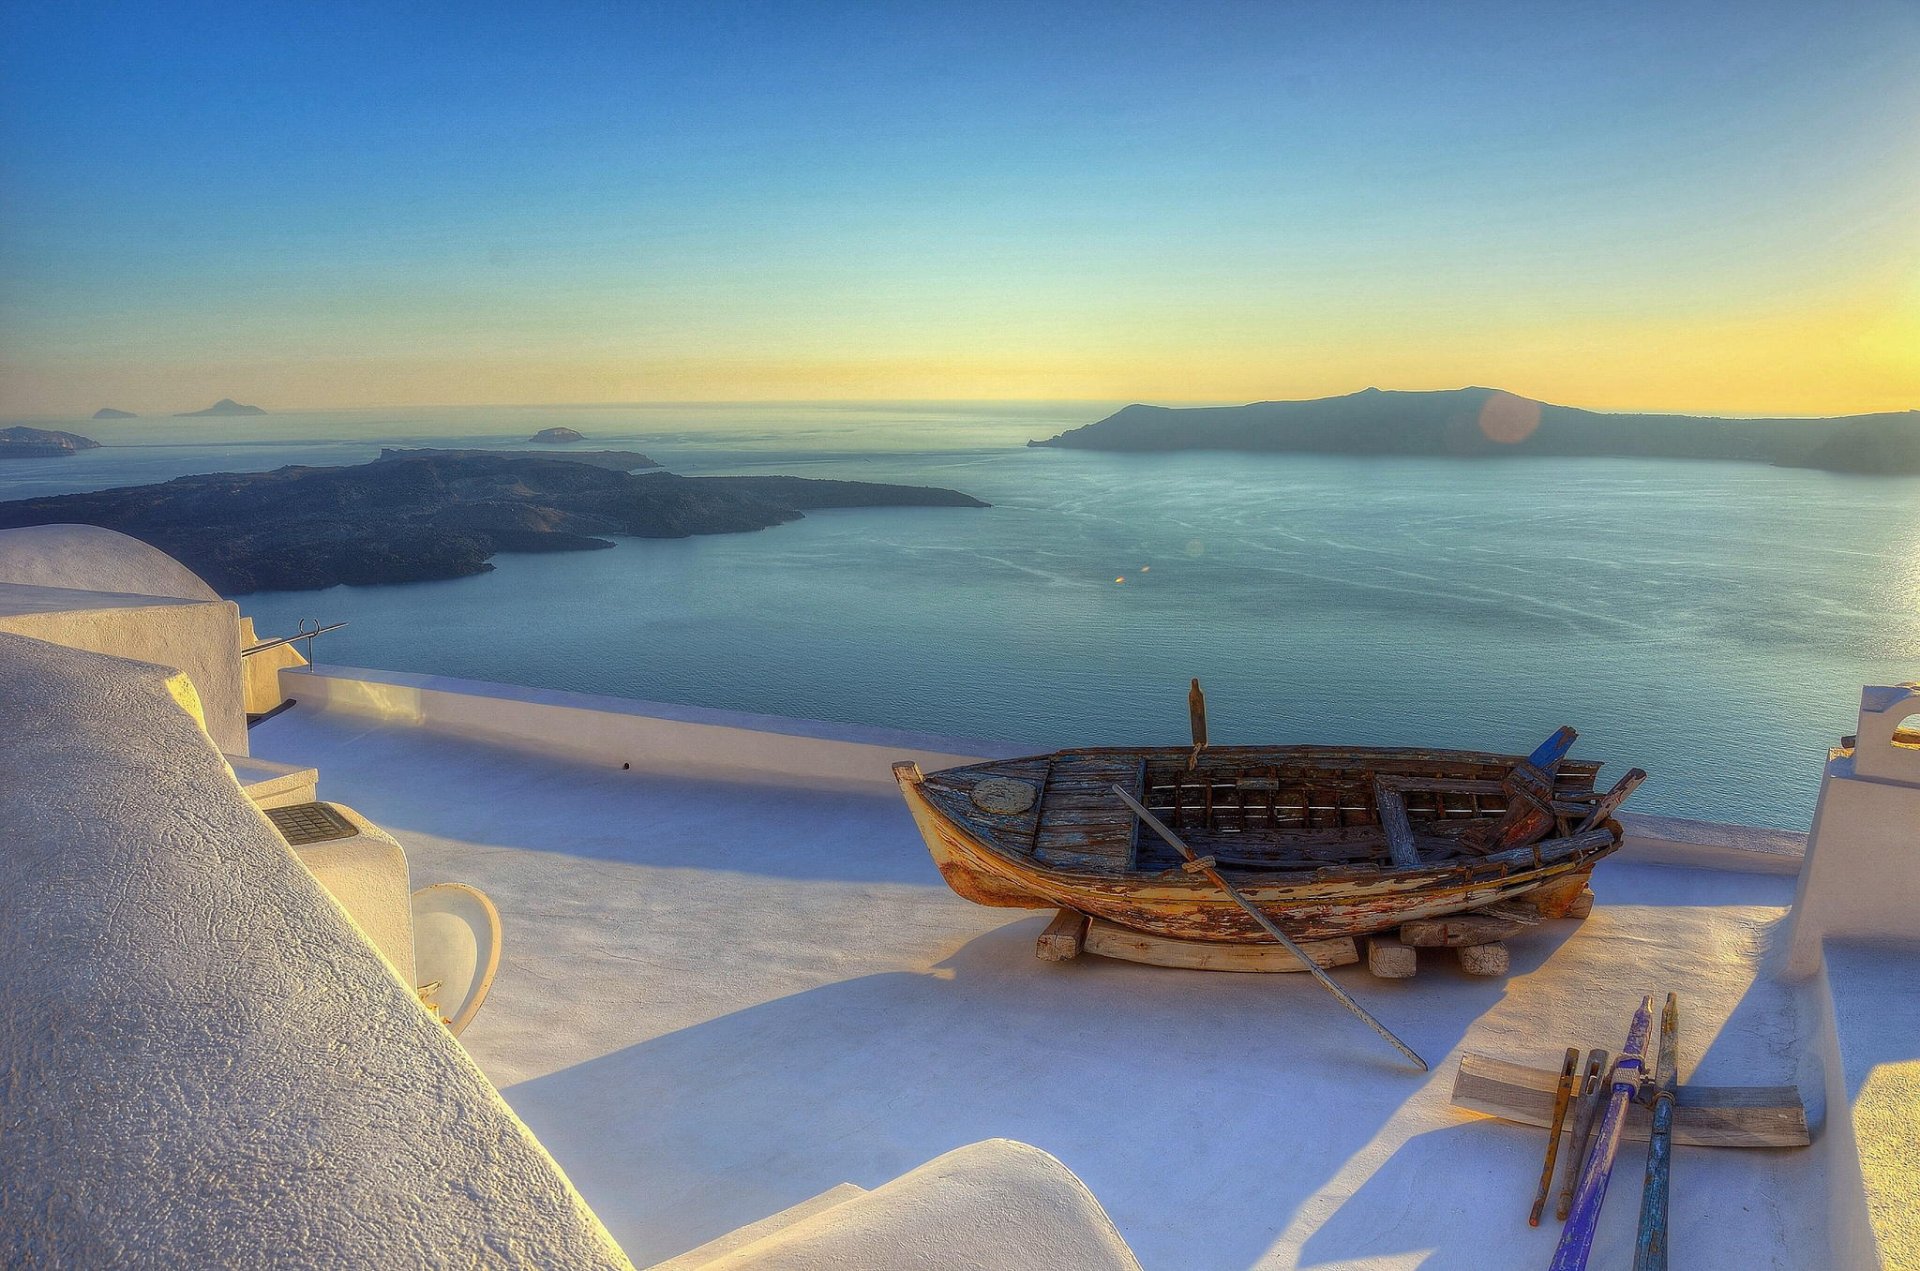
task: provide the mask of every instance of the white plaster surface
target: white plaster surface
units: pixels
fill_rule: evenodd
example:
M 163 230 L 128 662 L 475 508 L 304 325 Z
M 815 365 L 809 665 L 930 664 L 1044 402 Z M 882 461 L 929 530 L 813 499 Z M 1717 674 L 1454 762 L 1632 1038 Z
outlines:
M 259 808 L 268 809 L 315 801 L 318 775 L 314 768 L 295 765 L 274 764 L 254 756 L 223 755 L 248 798 Z
M 842 1271 L 849 1267 L 888 1271 L 950 1271 L 961 1266 L 993 1271 L 1139 1271 L 1139 1266 L 1089 1192 L 1053 1158 L 1031 1146 L 998 1139 L 954 1150 L 875 1190 L 787 1226 L 703 1265 L 703 1271 Z
M 231 602 L 127 593 L 87 591 L 0 581 L 0 629 L 69 647 L 173 667 L 186 673 L 200 695 L 209 731 L 224 750 L 244 756 L 248 747 L 238 649 L 237 610 Z
M 294 848 L 295 855 L 387 961 L 407 989 L 416 989 L 414 933 L 408 865 L 403 848 L 393 838 L 348 807 L 336 804 L 334 808 L 359 830 L 354 836 Z
M 283 672 L 282 691 L 312 708 L 418 727 L 576 759 L 591 765 L 693 773 L 742 770 L 760 779 L 832 784 L 890 780 L 890 762 L 898 758 L 917 758 L 928 771 L 984 756 L 1008 756 L 1031 752 L 1001 744 L 966 741 L 853 725 L 808 721 L 437 676 L 329 666 Z
M 1904 685 L 1864 688 L 1856 746 L 1832 750 L 1824 773 L 1791 924 L 1790 970 L 1797 975 L 1811 975 L 1819 966 L 1824 942 L 1831 938 L 1920 942 L 1920 788 L 1920 748 L 1895 739 L 1898 727 L 1909 714 L 1920 711 L 1920 688 Z
M 284 699 L 279 677 L 280 670 L 307 666 L 307 660 L 294 644 L 288 642 L 242 658 L 242 668 L 245 710 L 249 713 L 264 713 L 279 705 Z M 254 619 L 244 615 L 239 618 L 239 641 L 243 650 L 275 636 L 290 636 L 293 632 L 276 632 L 264 637 L 256 631 Z
M 169 670 L 0 635 L 0 917 L 0 1265 L 93 1267 L 460 1266 L 622 1267 L 628 1265 L 584 1203 L 455 1042 L 424 1011 L 245 798 L 207 735 L 172 699 Z
M 347 800 L 406 843 L 416 884 L 463 879 L 484 888 L 502 908 L 507 951 L 488 1006 L 462 1039 L 640 1264 L 671 1256 L 847 1181 L 870 1188 L 973 1141 L 1006 1135 L 1053 1153 L 1086 1182 L 1150 1270 L 1227 1271 L 1256 1267 L 1495 1268 L 1544 1266 L 1557 1233 L 1524 1225 L 1545 1134 L 1452 1110 L 1446 1100 L 1462 1047 L 1552 1067 L 1566 1045 L 1617 1047 L 1640 993 L 1678 990 L 1684 1014 L 1681 1077 L 1726 1084 L 1800 1083 L 1820 1111 L 1816 1003 L 1771 971 L 1791 878 L 1615 859 L 1600 866 L 1592 920 L 1547 923 L 1512 943 L 1513 976 L 1477 980 L 1436 958 L 1414 980 L 1388 985 L 1350 967 L 1332 974 L 1434 1064 L 1418 1075 L 1305 977 L 1216 975 L 1109 962 L 1040 963 L 1032 944 L 1049 915 L 973 907 L 945 889 L 887 776 L 830 764 L 817 784 L 798 779 L 808 760 L 781 754 L 764 774 L 741 762 L 704 776 L 539 753 L 523 735 L 510 747 L 367 715 L 313 711 L 304 703 L 256 729 L 256 749 L 275 760 L 320 766 L 329 797 Z M 1691 1268 L 1827 1267 L 1826 1181 L 1819 1152 L 1676 1150 L 1673 1263 Z M 1637 1209 L 1641 1148 L 1627 1146 L 1603 1221 L 1595 1266 L 1626 1265 Z M 789 724 L 787 747 L 811 745 Z
M 164 552 L 130 536 L 101 527 L 78 524 L 59 524 L 0 530 L 0 581 L 66 589 L 159 596 L 201 601 L 219 600 L 219 594 L 189 569 Z
M 1852 1149 L 1855 1159 L 1834 1161 L 1833 1216 L 1840 1255 L 1836 1265 L 1894 1269 L 1920 1267 L 1920 1134 L 1920 988 L 1920 945 L 1895 946 L 1839 940 L 1827 943 L 1820 983 L 1831 1006 L 1835 1026 L 1828 1089 L 1830 1099 L 1851 1109 L 1840 1150 Z

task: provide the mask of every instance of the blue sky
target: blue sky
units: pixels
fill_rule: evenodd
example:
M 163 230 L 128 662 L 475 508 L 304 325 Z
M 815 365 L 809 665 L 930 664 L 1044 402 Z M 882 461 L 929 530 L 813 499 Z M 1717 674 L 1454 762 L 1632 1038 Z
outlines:
M 1583 405 L 1800 412 L 1920 405 L 1920 232 L 1920 13 L 1914 5 L 1302 5 L 102 6 L 13 3 L 0 18 L 0 412 L 76 411 L 106 402 L 158 409 L 230 394 L 285 405 L 782 396 L 1225 398 L 1487 382 Z

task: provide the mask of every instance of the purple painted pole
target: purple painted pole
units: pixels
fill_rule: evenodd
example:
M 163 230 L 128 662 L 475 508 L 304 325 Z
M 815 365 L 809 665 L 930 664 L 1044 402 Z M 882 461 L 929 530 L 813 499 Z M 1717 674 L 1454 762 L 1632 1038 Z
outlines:
M 1550 1265 L 1550 1271 L 1585 1271 L 1622 1133 L 1628 1108 L 1638 1093 L 1652 1021 L 1652 997 L 1646 995 L 1633 1016 L 1626 1042 L 1615 1063 L 1611 1092 L 1600 1127 L 1583 1168 L 1566 1224 Z

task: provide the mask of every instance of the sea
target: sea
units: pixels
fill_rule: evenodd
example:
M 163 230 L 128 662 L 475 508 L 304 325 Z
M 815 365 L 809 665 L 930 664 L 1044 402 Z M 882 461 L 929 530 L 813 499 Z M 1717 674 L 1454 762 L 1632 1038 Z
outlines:
M 292 633 L 302 620 L 349 624 L 318 641 L 320 663 L 404 670 L 1057 748 L 1074 744 L 1185 743 L 1189 678 L 1205 685 L 1214 742 L 1402 744 L 1526 751 L 1563 723 L 1580 730 L 1576 753 L 1652 774 L 1630 806 L 1642 812 L 1805 829 L 1827 750 L 1854 727 L 1860 687 L 1920 677 L 1920 482 L 1712 462 L 1548 458 L 1446 459 L 1196 453 L 1133 455 L 1028 447 L 1024 443 L 1099 419 L 1120 402 L 687 404 L 286 412 L 253 419 L 5 420 L 78 431 L 104 444 L 74 457 L 0 464 L 0 499 L 149 483 L 194 473 L 369 461 L 384 444 L 521 448 L 538 427 L 576 427 L 592 448 L 635 448 L 683 475 L 775 473 L 955 487 L 991 508 L 826 510 L 763 532 L 620 542 L 611 551 L 497 556 L 491 573 L 452 581 L 239 596 L 263 635 Z

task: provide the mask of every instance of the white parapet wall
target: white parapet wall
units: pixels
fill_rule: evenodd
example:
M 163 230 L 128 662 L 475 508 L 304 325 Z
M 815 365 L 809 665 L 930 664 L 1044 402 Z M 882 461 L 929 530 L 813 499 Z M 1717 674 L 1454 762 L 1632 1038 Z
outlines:
M 1901 730 L 1902 722 L 1920 712 L 1920 684 L 1864 688 L 1855 745 L 1832 750 L 1825 771 L 1792 915 L 1788 965 L 1791 975 L 1812 975 L 1819 967 L 1823 942 L 1830 938 L 1920 944 L 1920 734 Z
M 1001 743 L 974 742 L 866 727 L 756 715 L 419 674 L 322 666 L 282 672 L 282 691 L 304 706 L 414 725 L 607 766 L 713 775 L 734 771 L 801 784 L 892 784 L 891 764 L 909 758 L 928 770 L 1030 752 Z
M 337 666 L 283 671 L 280 691 L 304 706 L 413 725 L 607 766 L 708 775 L 734 771 L 804 783 L 893 784 L 891 764 L 911 759 L 927 770 L 1037 752 L 1040 746 L 959 738 L 419 674 Z M 1623 858 L 1690 867 L 1790 875 L 1799 872 L 1806 836 L 1788 831 L 1684 819 L 1623 814 Z

